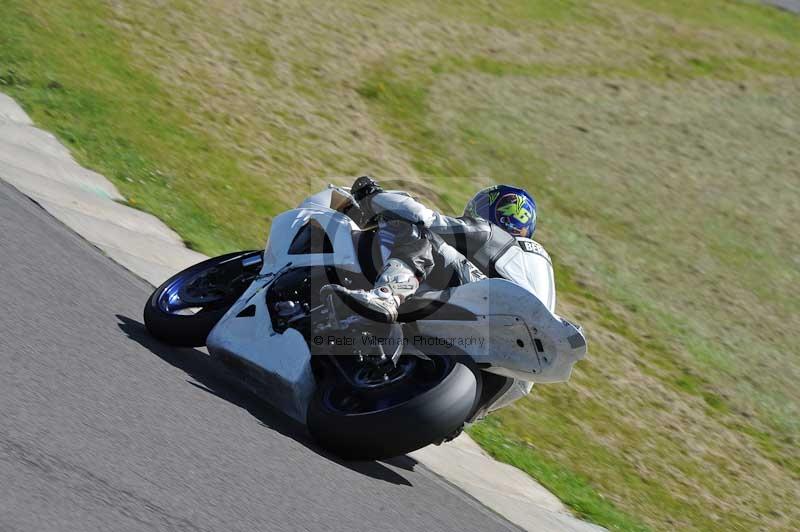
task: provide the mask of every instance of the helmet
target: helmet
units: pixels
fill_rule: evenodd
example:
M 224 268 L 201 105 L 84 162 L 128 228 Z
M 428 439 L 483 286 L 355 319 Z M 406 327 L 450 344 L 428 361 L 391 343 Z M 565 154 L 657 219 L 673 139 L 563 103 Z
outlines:
M 513 236 L 531 238 L 535 230 L 536 222 L 536 203 L 531 195 L 522 189 L 506 185 L 497 185 L 482 190 L 475 195 L 467 204 L 464 211 L 464 216 L 484 219 L 501 227 Z

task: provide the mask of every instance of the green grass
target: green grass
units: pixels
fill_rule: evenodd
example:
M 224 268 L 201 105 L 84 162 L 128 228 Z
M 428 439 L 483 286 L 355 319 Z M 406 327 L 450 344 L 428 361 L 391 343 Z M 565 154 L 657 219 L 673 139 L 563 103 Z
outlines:
M 334 12 L 290 2 L 276 8 L 258 0 L 216 2 L 5 1 L 0 19 L 0 89 L 18 99 L 39 125 L 56 133 L 84 164 L 112 178 L 132 205 L 160 216 L 196 249 L 211 254 L 263 245 L 271 217 L 330 180 L 343 183 L 366 171 L 388 181 L 397 179 L 445 212 L 457 213 L 477 188 L 493 182 L 511 182 L 532 189 L 540 206 L 538 237 L 554 257 L 559 296 L 558 311 L 585 326 L 589 339 L 590 357 L 579 363 L 569 384 L 537 386 L 531 396 L 470 429 L 472 434 L 492 455 L 521 467 L 550 488 L 578 514 L 615 530 L 791 530 L 800 517 L 795 499 L 800 489 L 800 408 L 797 333 L 800 329 L 798 225 L 800 221 L 800 18 L 753 3 L 728 0 L 645 0 L 362 3 L 341 1 Z
M 264 238 L 264 219 L 279 209 L 271 195 L 276 189 L 242 172 L 235 153 L 221 147 L 192 124 L 183 107 L 152 73 L 133 64 L 128 50 L 108 24 L 110 12 L 94 2 L 51 2 L 45 10 L 42 5 L 11 2 L 0 22 L 0 87 L 23 103 L 36 121 L 56 133 L 73 151 L 81 162 L 111 178 L 133 206 L 152 212 L 177 229 L 191 246 L 209 253 L 218 253 L 233 246 L 241 247 Z M 260 221 L 244 228 L 242 222 L 247 217 Z
M 534 477 L 543 485 L 553 492 L 560 494 L 562 501 L 575 511 L 578 516 L 587 520 L 604 525 L 613 530 L 645 531 L 650 529 L 641 522 L 619 510 L 592 486 L 590 482 L 562 464 L 543 458 L 531 444 L 509 438 L 499 420 L 490 417 L 484 422 L 470 429 L 470 435 L 491 453 L 495 459 L 511 464 Z

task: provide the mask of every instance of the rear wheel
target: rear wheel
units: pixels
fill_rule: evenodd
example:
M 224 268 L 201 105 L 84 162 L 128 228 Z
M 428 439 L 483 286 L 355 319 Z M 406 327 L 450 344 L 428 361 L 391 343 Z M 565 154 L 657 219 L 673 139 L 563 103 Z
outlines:
M 480 372 L 476 370 L 468 357 L 445 355 L 428 355 L 428 360 L 411 356 L 401 357 L 393 371 L 386 373 L 366 367 L 352 376 L 352 384 L 338 378 L 330 378 L 320 384 L 309 406 L 308 425 L 310 433 L 322 446 L 347 459 L 376 459 L 397 456 L 446 439 L 460 429 L 473 411 L 480 392 Z
M 204 261 L 178 273 L 156 288 L 146 303 L 144 310 L 144 322 L 150 334 L 162 341 L 176 346 L 195 347 L 205 345 L 206 339 L 211 330 L 243 292 L 258 273 L 262 262 L 260 251 L 243 251 L 224 255 Z

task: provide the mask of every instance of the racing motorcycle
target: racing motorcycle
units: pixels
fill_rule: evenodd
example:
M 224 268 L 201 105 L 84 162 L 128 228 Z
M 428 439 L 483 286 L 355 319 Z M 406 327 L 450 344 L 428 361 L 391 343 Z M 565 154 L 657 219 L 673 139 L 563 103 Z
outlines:
M 273 220 L 266 249 L 230 253 L 201 262 L 171 277 L 151 294 L 144 309 L 144 320 L 150 335 L 176 346 L 207 346 L 209 354 L 224 363 L 251 391 L 306 426 L 314 439 L 323 447 L 346 459 L 375 459 L 396 456 L 455 437 L 466 425 L 528 394 L 534 383 L 567 381 L 573 366 L 587 352 L 582 328 L 553 313 L 555 287 L 545 301 L 505 279 L 493 278 L 456 286 L 445 276 L 432 275 L 418 293 L 402 304 L 397 324 L 375 323 L 319 294 L 321 286 L 332 283 L 370 290 L 384 258 L 375 228 L 360 228 L 358 208 L 347 188 L 329 186 Z

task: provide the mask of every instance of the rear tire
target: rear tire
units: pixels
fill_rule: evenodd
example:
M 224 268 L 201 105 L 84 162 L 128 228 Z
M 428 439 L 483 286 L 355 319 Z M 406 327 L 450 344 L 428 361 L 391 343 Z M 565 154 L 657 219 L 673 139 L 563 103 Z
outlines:
M 330 395 L 335 387 L 348 387 L 345 383 L 330 379 L 321 383 L 318 387 L 309 406 L 307 422 L 311 435 L 324 447 L 342 458 L 354 460 L 373 460 L 401 455 L 434 443 L 440 443 L 460 430 L 473 411 L 480 393 L 480 372 L 472 367 L 471 359 L 446 355 L 450 368 L 446 375 L 433 387 L 400 404 L 384 409 L 362 413 L 349 413 L 331 406 Z
M 259 254 L 259 251 L 247 251 L 227 254 L 204 261 L 188 268 L 171 277 L 155 290 L 148 299 L 143 312 L 145 325 L 150 334 L 165 343 L 182 347 L 197 347 L 205 345 L 208 334 L 244 291 L 249 283 L 245 283 L 241 286 L 229 286 L 227 292 L 217 299 L 212 301 L 194 314 L 177 314 L 165 308 L 164 299 L 170 290 L 175 290 L 175 287 L 213 269 L 228 268 L 231 275 L 239 274 L 244 271 L 238 258 L 242 259 Z

